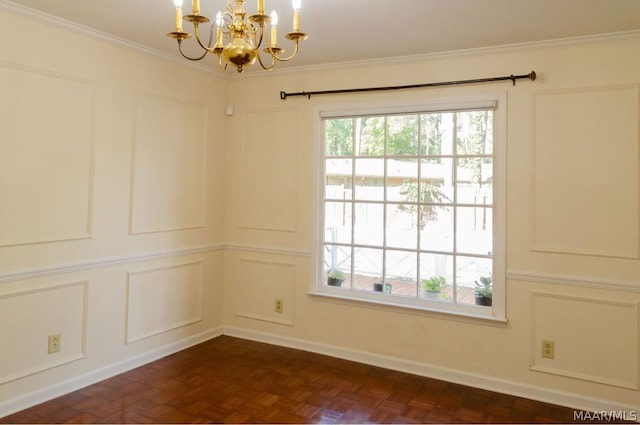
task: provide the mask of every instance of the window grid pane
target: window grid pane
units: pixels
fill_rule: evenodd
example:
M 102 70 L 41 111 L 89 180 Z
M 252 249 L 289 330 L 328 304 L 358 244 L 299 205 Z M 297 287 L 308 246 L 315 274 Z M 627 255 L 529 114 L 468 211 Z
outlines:
M 491 278 L 493 243 L 493 110 L 472 110 L 468 111 L 379 116 L 366 116 L 325 120 L 325 194 L 324 269 L 327 274 L 338 266 L 348 278 L 343 288 L 364 291 L 384 292 L 394 296 L 410 297 L 448 303 L 473 304 L 476 282 L 482 278 Z M 338 250 L 349 250 L 348 254 L 337 259 Z

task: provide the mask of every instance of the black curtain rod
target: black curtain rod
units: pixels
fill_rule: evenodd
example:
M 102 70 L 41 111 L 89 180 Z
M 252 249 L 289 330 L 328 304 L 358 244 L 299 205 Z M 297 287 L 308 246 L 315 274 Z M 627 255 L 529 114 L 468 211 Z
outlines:
M 420 84 L 397 86 L 362 88 L 318 91 L 308 92 L 300 92 L 288 93 L 284 91 L 279 92 L 281 100 L 285 100 L 289 97 L 300 96 L 304 96 L 309 99 L 314 95 L 340 94 L 347 93 L 352 93 L 376 91 L 382 91 L 406 89 L 458 85 L 502 81 L 508 80 L 512 82 L 515 87 L 516 81 L 522 79 L 528 79 L 532 81 L 536 80 L 536 72 L 532 70 L 529 74 L 504 76 L 505 77 L 497 77 L 476 79 L 441 82 Z

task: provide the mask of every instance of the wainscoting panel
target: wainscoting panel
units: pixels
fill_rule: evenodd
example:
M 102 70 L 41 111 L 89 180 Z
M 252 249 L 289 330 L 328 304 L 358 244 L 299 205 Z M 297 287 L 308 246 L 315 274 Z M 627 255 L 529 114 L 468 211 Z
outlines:
M 85 357 L 88 286 L 87 281 L 59 284 L 50 284 L 34 286 L 22 291 L 0 294 L 0 323 L 11 323 L 11 326 L 5 326 L 0 341 L 0 384 L 8 382 L 80 359 Z M 60 334 L 60 352 L 48 354 L 48 336 Z
M 297 200 L 298 160 L 297 150 L 298 124 L 297 109 L 291 108 L 274 110 L 268 109 L 244 112 L 243 117 L 243 129 L 240 178 L 241 204 L 238 221 L 240 228 L 285 232 L 297 232 Z
M 207 132 L 207 110 L 204 106 L 144 93 L 137 93 L 135 99 L 132 165 L 130 234 L 134 234 L 204 227 L 205 205 L 206 156 Z
M 0 146 L 0 192 L 2 196 L 2 207 L 0 211 L 0 246 L 78 239 L 91 237 L 93 174 L 94 114 L 94 83 L 73 76 L 54 74 L 44 70 L 0 64 L 0 127 L 2 131 L 2 142 Z
M 592 298 L 587 298 L 535 292 L 532 295 L 533 328 L 532 337 L 532 370 L 549 373 L 626 388 L 639 389 L 639 327 L 638 303 Z M 542 358 L 542 340 L 554 342 L 554 359 Z
M 129 343 L 161 333 L 202 320 L 202 297 L 204 278 L 202 261 L 190 262 L 132 271 L 128 273 L 127 286 L 127 303 L 126 342 Z
M 535 134 L 533 250 L 611 257 L 638 258 L 640 242 L 639 233 L 639 192 L 638 142 L 639 132 L 638 87 L 634 85 L 540 92 L 534 98 Z
M 237 262 L 237 272 L 235 290 L 235 301 L 236 315 L 259 320 L 293 326 L 296 279 L 296 268 L 294 263 L 268 261 L 248 258 L 240 258 Z M 276 298 L 282 300 L 282 313 L 275 312 Z

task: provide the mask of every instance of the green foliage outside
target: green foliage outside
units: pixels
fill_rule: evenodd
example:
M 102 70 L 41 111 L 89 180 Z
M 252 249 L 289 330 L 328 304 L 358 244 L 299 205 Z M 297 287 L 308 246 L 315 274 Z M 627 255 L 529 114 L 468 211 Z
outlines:
M 458 155 L 474 155 L 476 157 L 459 159 L 459 165 L 471 171 L 472 178 L 472 182 L 482 186 L 484 180 L 482 176 L 482 164 L 485 159 L 476 156 L 479 155 L 491 154 L 493 146 L 489 137 L 492 131 L 488 126 L 492 112 L 488 111 L 477 111 L 461 112 L 456 114 L 457 140 L 456 150 Z
M 420 207 L 415 204 L 402 204 L 397 207 L 401 211 L 415 213 L 420 208 L 418 221 L 420 230 L 423 230 L 429 221 L 437 220 L 438 216 L 438 210 L 447 208 L 440 205 L 433 205 L 450 201 L 446 195 L 440 190 L 439 186 L 431 183 L 423 182 L 418 183 L 414 182 L 405 182 L 402 186 L 401 194 L 404 196 L 406 201 L 414 203 L 419 202 L 423 204 Z
M 480 110 L 458 112 L 397 115 L 338 118 L 326 120 L 326 153 L 331 156 L 385 156 L 385 146 L 387 156 L 415 156 L 419 155 L 436 156 L 444 154 L 443 146 L 447 145 L 446 153 L 453 154 L 449 140 L 444 140 L 446 134 L 454 134 L 443 123 L 445 117 L 455 126 L 456 142 L 456 154 L 460 156 L 469 155 L 473 156 L 492 154 L 492 130 L 489 126 L 492 112 Z M 463 165 L 468 162 L 461 159 Z
M 459 156 L 457 166 L 469 170 L 470 184 L 478 185 L 491 184 L 491 179 L 483 179 L 482 166 L 484 161 L 489 160 L 481 157 L 492 153 L 492 130 L 489 126 L 492 111 L 487 110 L 380 116 L 338 118 L 326 120 L 326 154 L 330 156 L 381 156 L 385 155 L 396 157 L 396 161 L 416 161 L 417 157 L 432 157 L 431 162 L 440 163 L 442 154 L 452 155 L 454 150 L 450 136 L 455 135 L 455 153 Z M 419 228 L 424 229 L 428 222 L 438 220 L 438 209 L 447 209 L 442 205 L 452 201 L 443 193 L 440 182 L 407 180 L 402 184 L 401 193 L 407 203 L 398 207 L 401 211 L 417 213 Z
M 414 163 L 418 167 L 429 167 L 429 163 L 441 167 L 450 162 L 454 168 L 450 172 L 456 179 L 453 183 L 458 190 L 462 187 L 469 191 L 492 185 L 491 177 L 483 176 L 483 169 L 490 167 L 493 151 L 493 112 L 489 110 L 466 111 L 337 118 L 325 120 L 326 156 L 343 157 L 389 157 L 397 163 L 401 162 Z M 437 221 L 439 210 L 447 210 L 452 201 L 442 189 L 443 181 L 437 177 L 428 179 L 424 175 L 407 177 L 399 188 L 403 203 L 398 206 L 399 210 L 416 214 L 419 228 L 423 230 L 430 221 Z M 439 292 L 447 285 L 443 275 L 421 280 L 426 292 Z M 476 293 L 489 298 L 492 294 L 492 278 L 485 276 L 476 281 Z
M 326 121 L 326 133 L 325 137 L 326 143 L 326 152 L 328 155 L 343 156 L 349 156 L 353 155 L 353 145 L 352 141 L 353 129 L 353 118 L 347 118 L 345 119 L 334 119 Z
M 385 156 L 385 137 L 386 143 L 387 155 L 394 156 L 410 155 L 414 157 L 418 155 L 418 145 L 420 138 L 418 134 L 418 125 L 419 115 L 413 115 L 384 117 L 378 116 L 332 119 L 326 121 L 326 154 L 332 156 Z

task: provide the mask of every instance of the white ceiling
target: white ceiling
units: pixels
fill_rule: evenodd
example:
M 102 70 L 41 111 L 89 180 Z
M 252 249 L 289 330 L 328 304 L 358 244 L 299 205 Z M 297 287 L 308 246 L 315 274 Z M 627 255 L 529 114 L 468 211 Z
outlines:
M 300 53 L 295 61 L 282 65 L 291 66 L 304 66 L 390 58 L 462 50 L 629 31 L 640 31 L 640 0 L 302 0 L 301 19 L 301 30 L 309 34 L 309 38 L 302 43 Z M 172 54 L 177 54 L 176 42 L 166 37 L 166 33 L 173 30 L 174 22 L 173 0 L 0 0 L 0 5 L 24 7 L 62 18 L 141 45 Z M 292 15 L 290 0 L 265 0 L 267 12 L 275 8 L 280 16 L 280 33 L 290 32 Z M 202 13 L 213 18 L 218 10 L 224 8 L 225 0 L 201 0 Z M 254 13 L 258 0 L 248 0 L 246 6 L 249 13 Z M 185 0 L 185 14 L 190 12 L 190 0 Z M 288 41 L 281 38 L 281 44 L 286 50 Z M 185 30 L 189 32 L 189 24 L 185 23 Z

